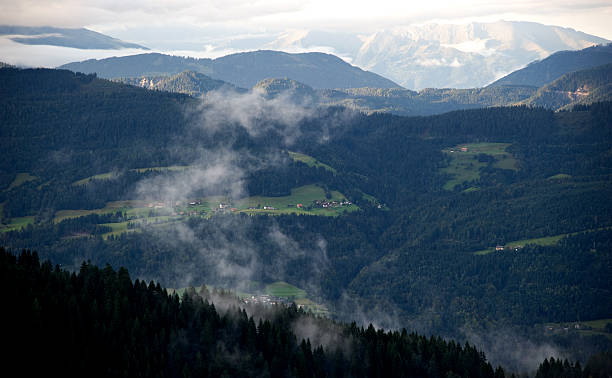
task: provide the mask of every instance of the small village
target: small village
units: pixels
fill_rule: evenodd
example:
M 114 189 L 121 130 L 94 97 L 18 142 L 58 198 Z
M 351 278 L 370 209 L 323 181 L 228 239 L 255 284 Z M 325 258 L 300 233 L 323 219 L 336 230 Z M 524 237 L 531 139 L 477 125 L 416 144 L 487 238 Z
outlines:
M 264 294 L 260 295 L 252 295 L 248 297 L 242 298 L 242 302 L 245 304 L 260 304 L 269 306 L 282 304 L 285 305 L 289 305 L 293 303 L 293 302 L 285 298 L 275 296 L 271 295 Z
M 204 216 L 208 214 L 202 207 L 202 200 L 195 200 L 186 203 L 186 207 L 182 201 L 161 201 L 149 202 L 146 206 L 153 210 L 159 210 L 166 209 L 171 211 L 171 215 L 178 216 Z M 301 203 L 293 204 L 288 204 L 286 208 L 294 208 L 306 210 L 317 209 L 327 209 L 353 206 L 352 202 L 346 199 L 340 200 L 313 200 L 310 205 L 305 205 Z M 234 207 L 230 203 L 220 202 L 209 210 L 213 214 L 224 214 L 246 210 L 265 210 L 270 211 L 279 210 L 279 208 L 269 205 L 265 205 L 249 206 L 245 209 Z
M 345 199 L 341 201 L 333 201 L 317 200 L 313 201 L 313 207 L 316 208 L 333 208 L 352 205 L 352 203 Z
M 512 251 L 517 252 L 524 247 L 521 245 L 503 246 L 505 245 L 498 245 L 495 247 L 495 251 L 497 252 Z
M 448 152 L 452 153 L 457 152 L 468 152 L 468 147 L 462 146 L 464 147 L 459 147 L 459 149 L 455 150 L 456 149 L 452 149 Z

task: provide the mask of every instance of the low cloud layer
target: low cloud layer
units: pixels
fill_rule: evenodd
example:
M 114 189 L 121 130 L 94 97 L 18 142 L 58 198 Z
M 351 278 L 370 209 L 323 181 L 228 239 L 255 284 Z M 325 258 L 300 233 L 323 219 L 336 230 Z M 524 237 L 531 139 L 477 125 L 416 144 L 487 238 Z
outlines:
M 572 27 L 592 33 L 606 33 L 603 37 L 612 38 L 607 21 L 612 13 L 612 6 L 609 1 L 578 2 L 565 0 L 543 1 L 496 1 L 472 0 L 460 3 L 448 0 L 436 0 L 425 3 L 410 1 L 400 2 L 388 0 L 375 2 L 340 0 L 332 2 L 320 0 L 296 1 L 263 0 L 255 2 L 207 0 L 203 1 L 185 0 L 168 2 L 163 0 L 122 2 L 111 0 L 97 0 L 84 2 L 75 0 L 28 0 L 0 3 L 0 24 L 15 24 L 37 26 L 47 25 L 65 27 L 91 27 L 97 31 L 106 31 L 145 27 L 174 28 L 181 25 L 203 27 L 202 36 L 207 35 L 205 28 L 218 28 L 220 24 L 229 29 L 228 36 L 243 33 L 247 30 L 253 32 L 278 31 L 296 28 L 342 29 L 357 32 L 371 32 L 377 29 L 394 26 L 428 22 L 456 22 L 463 19 L 494 20 L 503 19 L 526 20 Z

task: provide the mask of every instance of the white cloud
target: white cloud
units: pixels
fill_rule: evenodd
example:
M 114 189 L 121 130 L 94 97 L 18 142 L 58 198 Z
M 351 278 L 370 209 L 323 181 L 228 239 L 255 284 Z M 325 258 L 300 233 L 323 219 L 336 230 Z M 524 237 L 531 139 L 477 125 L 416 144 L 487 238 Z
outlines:
M 369 35 L 378 30 L 432 22 L 443 23 L 493 22 L 501 19 L 529 21 L 568 27 L 612 40 L 612 30 L 608 21 L 612 18 L 612 4 L 608 1 L 532 0 L 502 1 L 470 0 L 458 2 L 453 0 L 405 1 L 380 0 L 375 2 L 360 0 L 258 0 L 254 1 L 236 0 L 24 0 L 17 1 L 0 0 L 0 24 L 69 27 L 85 27 L 130 42 L 137 43 L 163 53 L 213 58 L 236 52 L 265 48 L 279 49 L 290 52 L 323 51 L 338 55 L 351 63 L 352 52 L 342 51 L 335 45 L 325 46 L 320 44 L 305 46 L 296 45 L 276 46 L 279 37 L 291 30 L 310 30 L 345 31 L 360 35 Z M 5 62 L 30 65 L 53 66 L 72 61 L 134 53 L 130 50 L 108 51 L 82 51 L 57 47 L 24 47 L 0 40 L 0 51 Z M 485 56 L 491 53 L 484 47 L 484 40 L 470 45 L 450 46 L 465 52 L 477 52 Z M 444 66 L 463 62 L 438 62 Z M 432 61 L 423 63 L 430 66 L 437 63 Z
M 148 52 L 144 50 L 136 49 L 104 50 L 85 50 L 66 47 L 43 45 L 28 45 L 15 42 L 4 36 L 0 36 L 0 54 L 3 62 L 19 66 L 36 67 L 44 67 L 51 68 L 71 62 L 95 58 L 105 58 L 113 56 L 122 56 Z
M 85 0 L 0 0 L 0 24 L 45 25 L 68 27 L 91 27 L 95 30 L 105 30 L 153 26 L 159 27 L 186 26 L 212 27 L 216 24 L 235 29 L 268 30 L 283 30 L 289 28 L 306 28 L 347 29 L 353 31 L 369 31 L 393 26 L 428 22 L 432 20 L 451 22 L 479 19 L 497 20 L 503 18 L 518 20 L 526 20 L 571 27 L 593 33 L 595 29 L 603 37 L 612 38 L 612 32 L 608 21 L 612 15 L 612 5 L 609 1 L 531 0 L 500 1 L 472 0 L 458 2 L 453 0 L 407 1 L 380 0 L 375 2 L 363 0 L 258 0 L 254 1 L 236 0 Z

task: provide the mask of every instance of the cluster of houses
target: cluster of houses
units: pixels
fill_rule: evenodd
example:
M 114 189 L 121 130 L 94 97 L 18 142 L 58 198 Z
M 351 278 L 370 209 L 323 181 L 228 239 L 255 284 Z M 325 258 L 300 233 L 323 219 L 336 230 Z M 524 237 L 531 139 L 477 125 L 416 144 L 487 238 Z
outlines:
M 456 149 L 451 149 L 450 152 L 453 153 L 457 151 L 458 152 L 467 152 L 468 150 L 468 148 L 466 147 L 460 147 L 459 149 L 455 150 Z
M 313 203 L 313 207 L 318 208 L 332 208 L 352 205 L 352 203 L 345 199 L 341 201 L 334 201 L 318 200 L 314 200 Z
M 272 305 L 283 304 L 288 305 L 292 303 L 292 302 L 284 298 L 274 296 L 270 295 L 253 295 L 242 299 L 243 304 L 255 304 Z
M 201 200 L 196 200 L 186 203 L 187 207 L 185 210 L 178 211 L 176 207 L 181 206 L 181 202 L 177 201 L 161 202 L 150 202 L 147 206 L 153 209 L 159 209 L 166 208 L 173 209 L 175 215 L 186 215 L 190 216 L 205 215 L 206 211 L 195 209 L 193 208 L 202 204 Z M 289 207 L 295 207 L 299 209 L 324 208 L 334 208 L 353 205 L 350 201 L 344 199 L 339 201 L 335 200 L 331 201 L 327 200 L 314 200 L 311 206 L 306 207 L 302 203 L 286 205 Z M 232 207 L 230 204 L 221 202 L 218 206 L 213 208 L 212 212 L 216 214 L 223 214 L 231 212 L 235 212 L 240 209 Z M 248 207 L 249 210 L 261 209 L 266 210 L 278 210 L 278 208 L 271 206 L 265 204 L 262 208 L 259 204 L 257 207 Z
M 150 202 L 152 203 L 148 203 L 147 206 L 149 208 L 160 209 L 166 207 L 166 204 L 163 202 Z
M 568 332 L 573 329 L 574 330 L 579 330 L 584 329 L 588 330 L 593 328 L 590 327 L 579 323 L 576 323 L 572 324 L 550 325 L 546 325 L 546 331 L 550 332 L 554 332 L 563 331 Z
M 524 248 L 523 247 L 522 245 L 515 245 L 507 248 L 507 250 L 512 250 L 516 252 L 520 249 Z M 495 251 L 500 252 L 504 252 L 502 251 L 506 250 L 505 246 L 501 245 L 497 245 L 495 248 Z
M 238 211 L 238 209 L 236 208 L 231 207 L 231 205 L 226 203 L 219 203 L 218 207 L 213 209 L 213 213 L 215 213 L 226 214 L 226 213 Z

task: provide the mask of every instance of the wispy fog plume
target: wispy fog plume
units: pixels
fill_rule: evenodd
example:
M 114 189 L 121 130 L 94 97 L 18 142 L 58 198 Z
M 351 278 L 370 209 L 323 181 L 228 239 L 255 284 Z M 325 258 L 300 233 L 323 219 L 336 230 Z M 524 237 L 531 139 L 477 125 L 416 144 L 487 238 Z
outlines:
M 198 235 L 198 228 L 193 228 L 186 224 L 178 223 L 173 225 L 174 231 L 179 247 L 194 249 L 196 253 L 191 263 L 176 265 L 178 277 L 182 277 L 181 286 L 194 285 L 193 280 L 206 277 L 215 284 L 226 284 L 243 291 L 248 289 L 248 283 L 254 279 L 256 274 L 260 269 L 260 264 L 256 250 L 246 228 L 234 219 L 225 217 L 219 222 L 215 223 L 216 229 L 208 232 L 204 235 Z M 203 282 L 195 282 L 196 286 Z
M 269 98 L 262 89 L 256 88 L 246 93 L 239 93 L 229 89 L 222 89 L 209 92 L 202 97 L 203 101 L 200 109 L 202 120 L 200 126 L 206 130 L 215 132 L 232 125 L 240 125 L 252 136 L 261 136 L 267 132 L 274 131 L 280 135 L 286 145 L 292 145 L 301 134 L 299 127 L 300 122 L 313 116 L 313 110 L 309 102 L 296 103 L 290 92 L 280 94 Z
M 394 305 L 388 301 L 384 303 L 380 301 L 374 306 L 368 303 L 367 305 L 362 302 L 362 299 L 352 295 L 345 290 L 336 305 L 337 307 L 336 312 L 345 316 L 350 316 L 350 318 L 342 319 L 346 321 L 354 321 L 359 325 L 365 327 L 371 325 L 378 329 L 397 330 L 404 328 L 412 329 L 415 327 L 410 327 L 400 321 L 398 314 L 400 313 L 399 309 Z
M 501 365 L 507 370 L 518 373 L 534 373 L 537 369 L 539 365 L 544 359 L 552 357 L 557 358 L 568 358 L 557 347 L 545 342 L 535 342 L 508 330 L 496 330 L 485 333 L 465 332 L 468 342 L 484 352 L 488 359 L 494 366 Z
M 292 324 L 292 330 L 298 340 L 310 340 L 312 347 L 315 348 L 322 345 L 324 349 L 334 350 L 339 349 L 349 356 L 352 339 L 343 334 L 343 327 L 319 318 L 307 317 L 301 317 Z
M 329 261 L 327 257 L 327 243 L 321 235 L 316 235 L 308 246 L 301 246 L 297 242 L 281 231 L 278 225 L 275 223 L 270 227 L 268 237 L 277 246 L 279 253 L 273 265 L 274 272 L 280 279 L 292 274 L 286 270 L 290 269 L 298 263 L 299 268 L 304 271 L 309 272 L 309 280 L 303 283 L 304 288 L 311 294 L 318 295 L 320 292 L 320 282 L 323 276 L 329 267 Z
M 280 151 L 291 146 L 302 134 L 300 128 L 301 122 L 315 117 L 317 111 L 306 103 L 296 104 L 291 95 L 282 93 L 272 98 L 259 89 L 244 93 L 224 89 L 207 93 L 198 109 L 189 111 L 188 118 L 194 120 L 193 134 L 199 136 L 190 139 L 203 141 L 201 145 L 195 146 L 196 154 L 188 169 L 155 176 L 141 181 L 134 190 L 134 198 L 175 203 L 218 194 L 230 202 L 249 196 L 246 179 L 254 172 L 281 164 Z M 308 282 L 292 282 L 312 293 L 319 293 L 321 277 L 328 265 L 326 241 L 318 234 L 306 243 L 294 241 L 271 217 L 255 234 L 253 217 L 229 215 L 216 215 L 209 220 L 195 219 L 182 223 L 172 223 L 162 231 L 153 234 L 168 252 L 165 281 L 176 287 L 193 285 L 198 286 L 203 283 L 223 286 L 249 292 L 251 283 L 273 280 L 287 280 L 291 277 L 300 276 L 296 271 L 307 272 Z M 276 137 L 270 144 L 276 147 L 254 155 L 245 148 L 236 148 L 235 143 L 243 129 L 252 139 Z M 172 251 L 189 251 L 189 258 L 175 258 Z
M 239 198 L 244 195 L 244 177 L 246 173 L 244 168 L 238 164 L 240 157 L 237 153 L 221 146 L 218 150 L 203 150 L 199 159 L 193 162 L 187 170 L 167 175 L 158 176 L 139 182 L 136 189 L 136 197 L 149 200 L 176 201 L 196 196 L 215 195 L 225 195 L 232 198 Z

